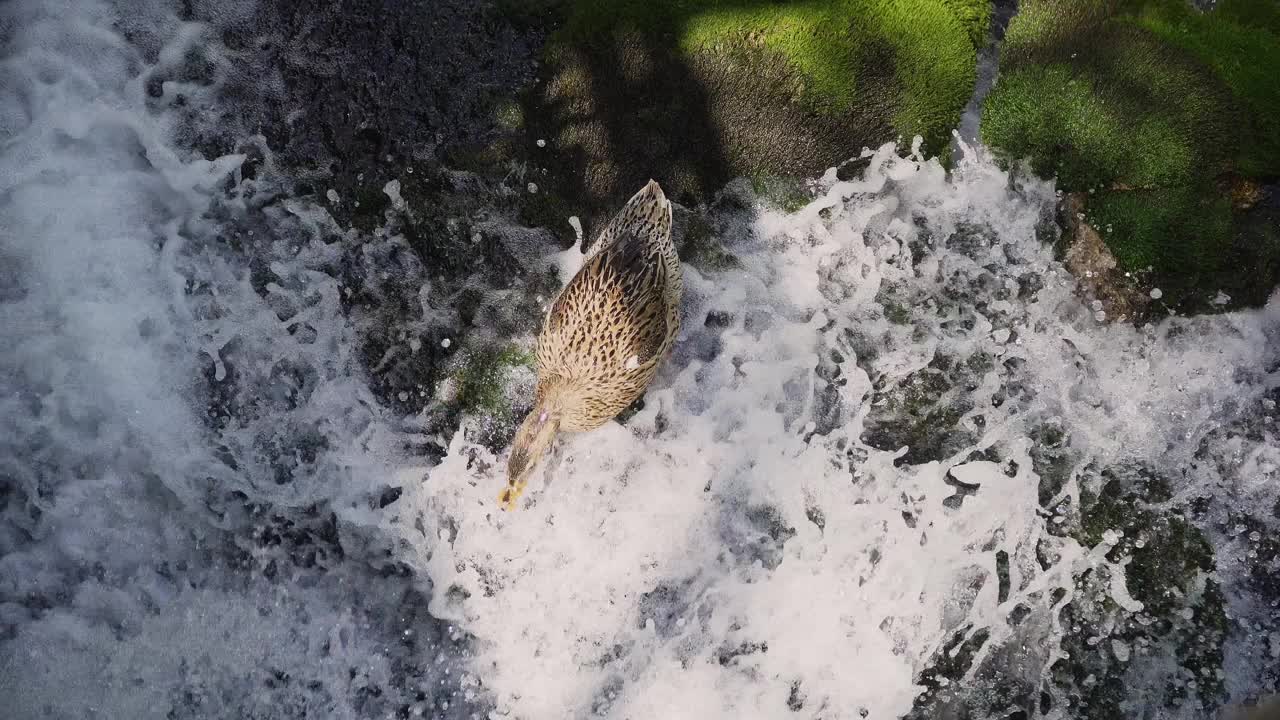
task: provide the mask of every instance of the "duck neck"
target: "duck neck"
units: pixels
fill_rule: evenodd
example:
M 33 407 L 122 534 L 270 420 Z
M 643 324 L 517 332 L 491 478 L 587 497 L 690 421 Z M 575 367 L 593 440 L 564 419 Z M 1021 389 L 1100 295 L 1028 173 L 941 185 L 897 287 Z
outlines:
M 553 417 L 558 417 L 571 400 L 572 390 L 570 383 L 559 376 L 549 376 L 538 381 L 535 391 L 535 403 L 531 414 L 537 416 L 543 412 Z

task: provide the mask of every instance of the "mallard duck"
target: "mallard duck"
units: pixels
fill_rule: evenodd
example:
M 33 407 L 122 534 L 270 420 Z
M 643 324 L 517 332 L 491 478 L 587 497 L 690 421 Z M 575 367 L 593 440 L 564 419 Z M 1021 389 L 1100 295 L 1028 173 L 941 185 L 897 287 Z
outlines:
M 527 484 L 527 479 L 560 431 L 585 432 L 600 427 L 641 396 L 671 348 L 679 329 L 679 308 L 682 292 L 681 265 L 671 238 L 671 205 L 658 184 L 652 180 L 632 197 L 603 230 L 584 258 L 584 263 L 554 301 L 544 321 L 537 343 L 537 380 L 534 406 L 517 430 L 507 464 L 508 481 L 498 499 L 505 510 L 512 510 Z

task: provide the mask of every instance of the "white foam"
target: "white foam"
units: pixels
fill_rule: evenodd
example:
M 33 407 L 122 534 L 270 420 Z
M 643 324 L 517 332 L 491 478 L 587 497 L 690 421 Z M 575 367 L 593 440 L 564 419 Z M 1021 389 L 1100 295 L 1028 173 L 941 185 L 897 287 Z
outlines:
M 1034 230 L 1055 195 L 1050 184 L 1010 180 L 981 150 L 961 145 L 967 155 L 951 178 L 934 162 L 900 158 L 889 145 L 877 151 L 863 180 L 835 182 L 808 207 L 792 215 L 763 211 L 749 236 L 732 238 L 744 271 L 708 275 L 686 265 L 686 334 L 635 418 L 564 440 L 563 449 L 536 475 L 524 508 L 509 515 L 496 509 L 503 460 L 456 436 L 443 463 L 407 488 L 403 502 L 422 511 L 426 533 L 397 532 L 433 586 L 432 612 L 472 629 L 481 643 L 474 664 L 496 694 L 499 712 L 532 719 L 572 716 L 733 718 L 781 716 L 794 686 L 804 694 L 806 708 L 824 707 L 836 717 L 897 717 L 912 709 L 917 678 L 957 627 L 990 632 L 978 660 L 1014 632 L 1004 618 L 1015 603 L 1048 609 L 1050 588 L 1073 589 L 1073 578 L 1090 565 L 1115 567 L 1114 601 L 1137 612 L 1119 567 L 1069 539 L 1055 541 L 1059 560 L 1046 571 L 1037 566 L 1034 548 L 1047 537 L 1025 434 L 1035 418 L 1065 420 L 1077 449 L 1103 463 L 1137 460 L 1162 468 L 1178 468 L 1228 405 L 1261 388 L 1232 378 L 1273 348 L 1278 307 L 1199 321 L 1191 340 L 1176 340 L 1176 320 L 1147 331 L 1096 323 Z M 1004 382 L 991 371 L 972 395 L 985 423 L 974 445 L 941 462 L 897 468 L 897 451 L 868 448 L 861 440 L 875 377 L 897 378 L 923 367 L 936 355 L 977 347 L 1026 363 L 1006 381 L 1029 385 L 1033 399 L 1017 410 L 992 408 L 990 399 Z M 991 261 L 1000 287 L 1036 276 L 1046 285 L 1032 300 L 949 299 L 940 289 L 948 275 L 978 278 Z M 825 435 L 807 437 L 820 419 L 816 397 L 827 383 L 812 372 L 834 348 L 842 352 L 839 419 Z M 991 247 L 976 259 L 940 247 L 940 241 L 968 224 L 982 227 Z M 911 329 L 881 319 L 880 291 L 915 300 Z M 713 309 L 734 316 L 710 358 L 690 347 L 707 341 L 701 321 Z M 965 462 L 966 453 L 998 442 L 1007 445 L 1016 473 L 989 462 Z M 945 506 L 947 473 L 979 489 L 956 510 Z M 844 327 L 877 339 L 874 357 L 860 357 L 839 339 Z M 997 599 L 996 551 L 1009 554 L 1011 595 Z M 945 321 L 973 311 L 978 324 L 971 333 L 948 329 Z M 779 529 L 795 535 L 779 551 L 759 539 Z M 998 348 L 1011 331 L 986 339 L 996 321 L 1017 331 L 1017 341 Z M 444 525 L 458 530 L 447 547 L 432 540 Z M 722 659 L 743 644 L 769 649 Z M 910 246 L 933 238 L 924 258 Z
M 407 668 L 407 653 L 437 653 L 431 622 L 414 611 L 410 585 L 359 563 L 343 565 L 318 541 L 308 562 L 289 563 L 290 549 L 263 540 L 286 519 L 298 530 L 310 522 L 305 507 L 329 501 L 354 504 L 340 489 L 342 473 L 382 454 L 378 427 L 370 430 L 370 394 L 352 372 L 355 348 L 339 307 L 337 280 L 317 270 L 334 249 L 318 239 L 327 214 L 310 206 L 276 206 L 258 215 L 271 232 L 219 227 L 214 217 L 247 216 L 245 197 L 220 191 L 244 158 L 236 153 L 209 161 L 181 145 L 188 110 L 218 97 L 219 72 L 192 82 L 165 80 L 159 99 L 146 93 L 149 77 L 172 77 L 191 52 L 220 67 L 216 28 L 182 21 L 163 3 L 21 0 L 0 5 L 0 377 L 0 706 L 5 717 L 354 717 L 389 714 L 414 702 L 418 682 L 448 690 L 447 663 Z M 229 251 L 236 242 L 272 251 L 265 288 L 253 288 L 246 258 Z M 234 22 L 249 17 L 242 3 L 221 3 L 210 14 Z M 319 457 L 309 462 L 292 433 L 320 439 Z M 373 454 L 342 459 L 349 441 Z M 231 409 L 216 410 L 219 391 Z

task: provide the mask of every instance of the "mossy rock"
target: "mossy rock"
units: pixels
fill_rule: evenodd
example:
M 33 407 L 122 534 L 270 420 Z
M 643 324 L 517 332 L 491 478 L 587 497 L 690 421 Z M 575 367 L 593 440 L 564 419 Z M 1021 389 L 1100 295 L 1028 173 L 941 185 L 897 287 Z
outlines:
M 942 154 L 974 85 L 977 46 L 985 42 L 991 7 L 983 0 L 822 0 L 794 3 L 729 0 L 567 0 L 521 14 L 524 19 L 558 17 L 561 23 L 544 50 L 545 68 L 540 89 L 531 95 L 524 116 L 529 137 L 547 140 L 534 162 L 547 166 L 562 195 L 577 201 L 576 213 L 597 223 L 596 211 L 612 209 L 652 177 L 678 202 L 693 207 L 734 177 L 810 176 L 895 137 L 924 136 L 926 152 Z
M 1187 585 L 1200 573 L 1208 573 L 1214 570 L 1212 550 L 1202 533 L 1188 522 L 1179 510 L 1157 507 L 1171 500 L 1169 481 L 1142 468 L 1118 467 L 1105 469 L 1095 477 L 1086 477 L 1081 494 L 1081 522 L 1077 539 L 1090 548 L 1101 542 L 1108 530 L 1119 531 L 1131 542 L 1135 539 L 1147 538 L 1123 550 L 1131 559 L 1126 568 L 1126 578 L 1130 594 L 1143 603 L 1148 614 L 1158 617 L 1168 614 L 1177 599 L 1169 591 Z
M 943 460 L 975 442 L 977 438 L 974 431 L 961 425 L 961 418 L 973 408 L 972 403 L 961 393 L 961 389 L 975 389 L 982 376 L 991 369 L 990 357 L 980 350 L 965 357 L 938 355 L 927 366 L 878 390 L 873 397 L 870 412 L 865 421 L 862 442 L 878 450 L 895 451 L 906 446 L 906 452 L 894 463 L 914 465 Z M 890 304 L 886 306 L 886 315 L 893 315 L 895 306 Z
M 530 351 L 515 345 L 484 347 L 470 351 L 453 377 L 456 390 L 453 402 L 465 412 L 488 415 L 507 420 L 511 419 L 512 409 L 507 390 L 513 380 L 512 370 L 518 368 L 532 369 L 536 360 Z
M 1095 547 L 1110 529 L 1122 533 L 1106 555 L 1111 564 L 1099 564 L 1081 573 L 1070 588 L 1053 584 L 1031 591 L 1027 604 L 1018 603 L 1010 612 L 1008 623 L 1018 628 L 1012 638 L 978 651 L 988 635 L 965 624 L 953 632 L 917 678 L 924 690 L 917 699 L 909 720 L 946 717 L 1064 717 L 1092 720 L 1145 717 L 1216 717 L 1225 700 L 1226 646 L 1231 627 L 1227 601 L 1216 572 L 1216 563 L 1206 536 L 1181 509 L 1168 480 L 1145 466 L 1123 465 L 1101 468 L 1090 464 L 1079 472 L 1082 512 L 1064 524 L 1066 532 L 1086 547 Z M 1046 423 L 1032 432 L 1034 440 L 1064 453 L 1060 458 L 1049 458 L 1050 472 L 1061 473 L 1071 464 L 1069 439 L 1055 423 Z M 1040 540 L 1036 553 L 1042 570 L 1059 561 L 1057 532 Z M 1115 600 L 1116 573 L 1123 573 L 1124 586 L 1143 608 L 1124 608 Z M 1047 469 L 1045 462 L 1032 457 L 1038 473 Z M 979 574 L 978 585 L 992 580 Z M 997 575 L 1002 560 L 996 553 Z
M 442 394 L 447 402 L 437 407 L 435 421 L 453 425 L 469 415 L 475 422 L 467 437 L 495 452 L 508 445 L 514 435 L 518 423 L 531 406 L 536 373 L 534 353 L 523 347 L 512 343 L 476 342 L 462 353 L 450 373 L 449 380 L 452 390 Z
M 1280 82 L 1280 25 L 1274 0 L 1223 0 L 1214 12 L 1200 13 L 1183 0 L 1026 0 L 1005 36 L 999 82 L 987 100 L 982 119 L 983 140 L 1010 161 L 1028 158 L 1036 172 L 1056 177 L 1063 191 L 1087 193 L 1087 222 L 1099 231 L 1124 272 L 1145 272 L 1150 285 L 1162 289 L 1161 307 L 1189 312 L 1264 303 L 1280 277 L 1280 251 L 1270 217 L 1259 220 L 1251 202 L 1240 202 L 1240 187 L 1280 176 Z M 1221 290 L 1232 299 L 1227 304 L 1212 302 Z M 1241 274 L 1240 266 L 1258 270 Z
M 1225 599 L 1217 582 L 1214 553 L 1204 533 L 1185 514 L 1173 496 L 1170 481 L 1146 467 L 1126 465 L 1101 468 L 1092 465 L 1081 470 L 1080 519 L 1070 532 L 1083 545 L 1094 548 L 1110 530 L 1121 533 L 1106 558 L 1122 566 L 1128 593 L 1143 606 L 1136 614 L 1118 607 L 1109 589 L 1114 566 L 1087 571 L 1078 581 L 1072 601 L 1061 610 L 1060 627 L 1069 628 L 1061 642 L 1066 657 L 1055 666 L 1053 676 L 1058 696 L 1066 698 L 1085 720 L 1133 716 L 1137 707 L 1173 709 L 1186 706 L 1215 710 L 1224 701 L 1223 648 L 1228 631 Z
M 1214 192 L 1178 187 L 1168 189 L 1105 193 L 1088 205 L 1087 220 L 1107 240 L 1120 266 L 1136 273 L 1152 267 L 1153 281 L 1164 295 L 1164 301 L 1180 305 L 1184 311 L 1212 310 L 1218 289 L 1232 298 L 1222 306 L 1264 305 L 1280 276 L 1280 232 L 1274 218 L 1267 218 L 1260 213 L 1234 213 L 1228 199 Z
M 766 204 L 789 213 L 794 213 L 806 206 L 812 199 L 812 195 L 806 190 L 802 179 L 793 177 L 784 177 L 762 174 L 757 174 L 751 178 L 752 189 L 759 198 Z
M 1166 616 L 1133 615 L 1119 608 L 1108 594 L 1112 569 L 1104 567 L 1088 571 L 1078 580 L 1073 600 L 1061 609 L 1058 622 L 1065 632 L 1060 641 L 1062 656 L 1051 668 L 1051 680 L 1042 697 L 1042 712 L 1063 704 L 1069 716 L 1083 720 L 1108 720 L 1131 717 L 1215 717 L 1225 698 L 1223 682 L 1223 647 L 1227 638 L 1226 600 L 1216 582 L 1204 573 L 1189 581 L 1170 578 L 1169 585 L 1181 594 L 1177 603 Z
M 723 271 L 741 267 L 741 262 L 733 253 L 726 249 L 714 232 L 711 224 L 701 212 L 681 212 L 676 215 L 673 236 L 680 259 L 704 271 L 710 272 Z

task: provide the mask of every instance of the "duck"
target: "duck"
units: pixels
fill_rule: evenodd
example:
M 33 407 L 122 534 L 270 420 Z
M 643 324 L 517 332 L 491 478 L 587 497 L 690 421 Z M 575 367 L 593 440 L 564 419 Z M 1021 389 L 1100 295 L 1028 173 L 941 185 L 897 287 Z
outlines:
M 680 304 L 683 290 L 681 264 L 671 236 L 673 208 L 658 183 L 651 179 L 610 219 L 584 257 L 582 266 L 554 299 L 544 319 L 536 345 L 536 381 L 533 407 L 515 432 L 507 465 L 507 482 L 497 499 L 504 510 L 514 510 L 535 468 L 561 432 L 589 432 L 602 426 L 644 394 L 672 347 L 680 329 Z

